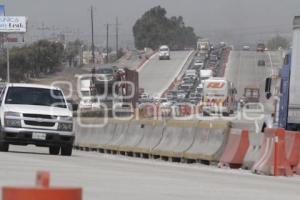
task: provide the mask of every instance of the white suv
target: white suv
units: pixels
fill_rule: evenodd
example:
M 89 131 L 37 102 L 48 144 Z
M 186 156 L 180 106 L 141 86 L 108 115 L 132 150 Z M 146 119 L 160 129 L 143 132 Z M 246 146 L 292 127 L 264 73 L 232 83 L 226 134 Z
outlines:
M 0 118 L 1 122 L 0 143 L 0 151 L 9 151 L 9 144 L 16 145 L 27 145 L 31 144 L 44 147 L 49 147 L 49 153 L 52 155 L 58 155 L 61 150 L 61 155 L 70 156 L 72 153 L 72 149 L 75 136 L 73 129 L 73 120 L 72 113 L 65 99 L 62 91 L 58 88 L 47 86 L 31 84 L 7 84 L 2 90 L 0 98 Z
M 170 60 L 170 51 L 168 46 L 164 45 L 162 46 L 160 46 L 159 51 L 159 60 L 165 59 Z

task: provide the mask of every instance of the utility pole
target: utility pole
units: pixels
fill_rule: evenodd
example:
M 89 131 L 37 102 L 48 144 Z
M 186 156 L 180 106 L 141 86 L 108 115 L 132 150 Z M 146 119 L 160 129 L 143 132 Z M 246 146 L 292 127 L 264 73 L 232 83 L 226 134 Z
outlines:
M 94 37 L 94 21 L 93 10 L 93 6 L 91 6 L 91 24 L 92 40 L 92 58 L 93 62 L 92 60 L 94 66 L 93 66 L 95 69 L 95 52 Z
M 10 57 L 9 52 L 9 48 L 7 45 L 7 83 L 10 83 Z
M 92 62 L 93 64 L 92 71 L 91 84 L 92 82 L 90 89 L 92 95 L 96 95 L 95 80 L 96 79 L 95 76 L 96 71 L 95 62 L 95 54 L 94 50 L 95 52 L 94 37 L 94 21 L 93 10 L 93 6 L 91 6 L 91 24 L 92 40 Z
M 119 32 L 118 28 L 119 30 L 118 16 L 116 19 L 116 55 L 118 60 L 119 56 L 118 54 L 119 52 L 118 53 L 119 45 L 118 47 L 119 43 L 118 45 L 119 41 L 119 33 L 117 32 Z
M 108 51 L 109 45 L 109 24 L 107 24 L 106 30 L 107 28 L 106 37 L 106 63 L 110 62 L 109 61 L 109 56 L 108 58 L 109 54 L 109 49 Z

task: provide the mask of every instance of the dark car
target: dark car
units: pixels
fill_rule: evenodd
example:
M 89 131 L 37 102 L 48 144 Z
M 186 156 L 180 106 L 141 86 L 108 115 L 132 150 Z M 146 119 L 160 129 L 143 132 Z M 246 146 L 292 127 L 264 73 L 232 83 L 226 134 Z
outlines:
M 105 97 L 112 96 L 113 90 L 114 92 L 113 87 L 115 83 L 116 82 L 121 80 L 119 75 L 118 72 L 118 68 L 114 66 L 105 65 L 101 66 L 95 70 L 95 82 L 96 92 L 97 94 L 107 96 Z M 115 85 L 115 91 L 117 91 L 117 85 Z
M 215 62 L 219 61 L 218 60 L 218 59 L 217 55 L 210 55 L 210 61 Z

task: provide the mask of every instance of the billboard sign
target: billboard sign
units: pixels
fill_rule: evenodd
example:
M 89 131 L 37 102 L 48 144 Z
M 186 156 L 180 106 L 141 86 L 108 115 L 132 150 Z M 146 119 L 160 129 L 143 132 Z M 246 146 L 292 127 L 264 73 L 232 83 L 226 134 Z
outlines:
M 0 16 L 4 16 L 5 14 L 5 6 L 4 5 L 0 5 Z
M 22 33 L 26 32 L 26 17 L 22 16 L 0 16 L 0 32 L 11 33 Z

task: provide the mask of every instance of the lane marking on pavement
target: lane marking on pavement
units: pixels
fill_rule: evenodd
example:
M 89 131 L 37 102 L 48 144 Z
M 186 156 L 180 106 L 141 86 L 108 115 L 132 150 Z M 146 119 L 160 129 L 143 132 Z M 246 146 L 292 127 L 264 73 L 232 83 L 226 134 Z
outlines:
M 274 72 L 272 59 L 269 51 L 268 50 L 267 55 L 268 55 L 271 66 L 271 72 L 273 76 L 274 74 Z
M 164 86 L 162 90 L 159 92 L 157 96 L 161 97 L 163 93 L 167 90 L 174 81 L 175 80 L 177 79 L 180 74 L 182 70 L 182 69 L 185 65 L 189 59 L 193 52 L 194 51 L 190 51 L 187 55 L 186 57 L 176 72 L 175 75 L 170 82 L 168 82 L 166 86 Z
M 150 61 L 151 60 L 159 53 L 157 52 L 153 54 L 150 58 L 146 60 L 144 64 L 140 67 L 139 68 L 138 70 L 137 68 L 137 72 L 140 72 Z

